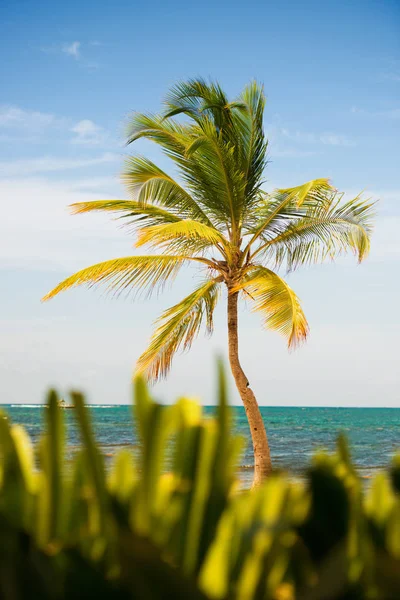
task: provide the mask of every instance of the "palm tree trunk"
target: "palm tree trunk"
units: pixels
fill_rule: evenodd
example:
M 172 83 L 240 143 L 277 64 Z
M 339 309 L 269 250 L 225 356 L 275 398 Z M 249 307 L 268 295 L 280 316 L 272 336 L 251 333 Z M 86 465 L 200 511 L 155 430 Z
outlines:
M 229 357 L 231 369 L 237 388 L 242 400 L 246 413 L 251 433 L 254 456 L 254 475 L 253 486 L 257 486 L 268 476 L 272 469 L 269 446 L 266 431 L 255 395 L 249 386 L 248 380 L 242 368 L 239 360 L 238 343 L 238 292 L 230 293 L 228 288 L 228 339 Z

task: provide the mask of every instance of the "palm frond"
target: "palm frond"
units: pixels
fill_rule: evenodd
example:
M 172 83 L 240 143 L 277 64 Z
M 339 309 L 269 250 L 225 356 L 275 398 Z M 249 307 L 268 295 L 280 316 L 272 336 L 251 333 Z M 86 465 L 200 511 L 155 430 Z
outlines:
M 262 181 L 262 176 L 266 163 L 266 152 L 267 144 L 264 138 L 263 125 L 263 115 L 265 104 L 263 88 L 254 82 L 245 88 L 237 101 L 230 102 L 218 84 L 213 82 L 208 83 L 203 80 L 192 80 L 176 85 L 168 97 L 167 106 L 177 115 L 179 105 L 182 112 L 196 121 L 198 127 L 202 132 L 195 139 L 187 152 L 190 156 L 201 147 L 200 159 L 206 159 L 208 153 L 211 157 L 210 164 L 215 166 L 222 161 L 222 170 L 217 187 L 225 193 L 219 194 L 220 200 L 224 199 L 225 208 L 230 210 L 231 227 L 239 227 L 245 216 L 244 211 L 249 210 L 257 201 L 257 197 Z M 203 160 L 202 169 L 203 173 L 209 170 L 207 163 Z M 192 128 L 193 135 L 197 128 Z
M 198 78 L 176 84 L 170 90 L 164 102 L 166 109 L 164 115 L 164 119 L 179 114 L 185 114 L 198 121 L 205 115 L 212 117 L 216 127 L 220 129 L 223 127 L 224 111 L 227 107 L 228 103 L 228 99 L 219 84 L 215 82 L 208 82 L 202 78 Z
M 266 242 L 260 249 L 265 257 L 272 257 L 276 265 L 279 266 L 286 261 L 288 270 L 293 270 L 302 265 L 322 262 L 327 258 L 332 259 L 351 250 L 355 254 L 360 262 L 368 255 L 372 230 L 372 222 L 374 214 L 374 204 L 367 200 L 362 200 L 358 196 L 341 205 L 342 194 L 334 194 L 331 198 L 331 205 L 318 205 L 313 211 L 308 211 L 304 217 L 291 224 L 281 233 Z
M 58 294 L 71 288 L 83 285 L 90 287 L 101 285 L 106 285 L 108 291 L 119 294 L 123 292 L 129 293 L 135 290 L 147 291 L 148 295 L 155 289 L 161 287 L 169 280 L 174 278 L 183 264 L 189 259 L 185 256 L 150 255 L 146 256 L 134 256 L 119 258 L 99 263 L 79 271 L 58 284 L 54 289 L 44 296 L 43 301 L 49 300 Z
M 262 266 L 255 266 L 247 276 L 233 288 L 232 292 L 244 290 L 253 302 L 254 311 L 262 313 L 265 327 L 279 332 L 287 338 L 289 348 L 294 348 L 306 339 L 308 332 L 308 324 L 297 296 L 285 281 L 274 272 Z
M 179 349 L 188 350 L 199 333 L 204 318 L 206 322 L 206 331 L 210 334 L 213 328 L 213 313 L 219 297 L 220 283 L 215 280 L 208 280 L 179 303 L 166 310 L 156 322 L 156 329 L 153 335 L 148 348 L 140 357 L 137 366 L 138 372 L 146 375 L 150 380 L 154 381 L 166 375 L 170 369 L 173 357 Z
M 187 219 L 177 222 L 164 225 L 157 225 L 140 230 L 136 247 L 139 247 L 147 244 L 151 247 L 155 247 L 167 244 L 173 240 L 177 241 L 177 248 L 179 248 L 179 241 L 192 241 L 195 248 L 201 249 L 219 244 L 226 247 L 228 243 L 224 236 L 215 229 L 197 221 Z
M 306 215 L 308 211 L 314 211 L 322 207 L 332 205 L 332 198 L 336 197 L 337 190 L 331 186 L 328 179 L 315 179 L 297 187 L 276 190 L 267 195 L 263 195 L 262 199 L 249 217 L 245 230 L 251 237 L 245 250 L 250 250 L 251 245 L 260 238 L 266 241 L 282 233 L 290 224 Z
M 240 201 L 244 185 L 243 180 L 243 174 L 239 171 L 235 158 L 235 148 L 233 144 L 226 142 L 210 117 L 203 115 L 198 121 L 198 125 L 191 128 L 191 137 L 185 153 L 185 160 L 178 162 L 182 176 L 190 190 L 198 197 L 202 205 L 220 221 L 230 224 L 230 228 L 235 228 L 239 219 Z
M 75 203 L 70 206 L 72 214 L 81 214 L 89 212 L 102 211 L 115 213 L 118 215 L 117 219 L 124 219 L 124 225 L 130 226 L 140 225 L 140 227 L 177 222 L 182 219 L 172 212 L 150 204 L 143 205 L 142 203 L 131 200 L 99 200 L 93 201 Z
M 143 157 L 137 156 L 127 158 L 125 169 L 122 174 L 122 179 L 132 197 L 144 206 L 149 202 L 172 210 L 182 218 L 192 218 L 212 226 L 212 224 L 210 220 L 196 200 L 177 182 L 158 167 L 151 161 Z
M 187 130 L 184 126 L 171 119 L 165 120 L 162 116 L 149 114 L 133 113 L 127 127 L 127 145 L 141 138 L 151 139 L 169 151 L 173 155 L 182 153 L 187 142 Z
M 268 143 L 265 139 L 263 127 L 263 117 L 265 105 L 265 97 L 263 87 L 253 81 L 243 90 L 238 102 L 231 105 L 234 110 L 236 127 L 240 137 L 244 155 L 244 163 L 242 167 L 245 171 L 246 186 L 244 192 L 244 203 L 248 213 L 258 203 L 260 190 L 262 183 L 263 173 L 266 166 L 266 155 Z
M 191 197 L 215 225 L 227 228 L 236 243 L 240 238 L 240 230 L 247 211 L 256 203 L 265 161 L 266 144 L 263 131 L 262 120 L 265 100 L 262 88 L 255 83 L 247 87 L 238 101 L 230 103 L 218 83 L 198 79 L 178 84 L 171 89 L 166 101 L 166 112 L 163 116 L 145 115 L 135 115 L 131 122 L 128 137 L 128 143 L 143 137 L 152 140 L 161 146 L 162 150 L 175 162 Z M 181 113 L 189 117 L 189 122 L 179 123 L 171 117 Z M 207 222 L 198 215 L 186 213 L 185 217 Z M 137 186 L 136 174 L 133 175 L 133 187 Z M 153 194 L 151 203 L 157 203 Z
M 186 149 L 185 156 L 186 158 L 190 158 L 193 154 L 201 148 L 205 146 L 209 141 L 207 137 L 202 135 L 197 135 L 194 139 L 189 145 Z
M 301 185 L 290 188 L 281 189 L 277 190 L 278 194 L 286 197 L 286 202 L 294 201 L 299 208 L 306 200 L 310 201 L 311 200 L 318 203 L 325 201 L 327 194 L 328 196 L 336 189 L 332 187 L 327 178 L 321 178 L 319 179 L 311 180 Z

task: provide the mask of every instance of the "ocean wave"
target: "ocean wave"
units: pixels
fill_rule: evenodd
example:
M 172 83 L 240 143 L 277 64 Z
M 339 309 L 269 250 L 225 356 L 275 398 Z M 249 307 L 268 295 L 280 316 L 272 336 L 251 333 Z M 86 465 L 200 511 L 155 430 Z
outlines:
M 86 405 L 90 408 L 103 409 L 112 409 L 127 406 L 127 407 L 131 406 L 129 404 L 125 405 L 116 404 L 112 405 L 100 405 L 88 404 Z
M 47 405 L 43 404 L 11 404 L 10 407 L 13 408 L 27 408 L 32 409 L 43 408 Z
M 27 408 L 31 409 L 40 408 L 47 408 L 47 404 L 43 403 L 41 404 L 16 404 L 4 405 L 13 408 Z M 125 405 L 113 404 L 115 405 L 100 405 L 88 404 L 86 405 L 88 408 L 105 409 L 112 409 L 121 407 L 125 406 L 129 407 L 130 405 L 129 404 Z

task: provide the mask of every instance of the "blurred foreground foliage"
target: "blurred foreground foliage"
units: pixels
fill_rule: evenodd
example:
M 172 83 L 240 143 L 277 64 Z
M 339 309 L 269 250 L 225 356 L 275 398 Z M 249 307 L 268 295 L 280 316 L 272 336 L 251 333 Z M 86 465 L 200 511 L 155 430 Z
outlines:
M 24 428 L 9 422 L 4 412 L 0 419 L 0 598 L 6 600 L 54 600 L 85 598 L 155 600 L 184 599 L 297 600 L 340 599 L 400 599 L 400 459 L 395 460 L 390 471 L 379 473 L 366 492 L 351 463 L 345 439 L 339 438 L 336 454 L 317 453 L 303 483 L 292 482 L 282 473 L 274 473 L 260 488 L 242 491 L 235 471 L 243 440 L 232 434 L 223 373 L 219 371 L 219 404 L 214 416 L 205 419 L 197 402 L 183 398 L 170 407 L 154 403 L 143 380 L 135 381 L 135 421 L 141 441 L 139 458 L 136 462 L 128 450 L 119 451 L 112 468 L 106 472 L 103 458 L 97 446 L 83 398 L 79 393 L 71 393 L 83 445 L 70 466 L 65 459 L 64 415 L 55 392 L 49 393 L 45 435 L 35 450 Z

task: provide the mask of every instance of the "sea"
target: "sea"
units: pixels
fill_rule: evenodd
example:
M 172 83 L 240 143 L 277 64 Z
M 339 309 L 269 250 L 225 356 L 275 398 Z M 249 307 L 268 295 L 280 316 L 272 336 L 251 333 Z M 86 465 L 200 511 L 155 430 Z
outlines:
M 333 452 L 339 432 L 343 432 L 349 439 L 353 461 L 361 477 L 369 480 L 376 471 L 390 465 L 393 455 L 400 451 L 400 409 L 393 408 L 368 408 L 260 407 L 267 430 L 274 467 L 288 472 L 290 477 L 301 478 L 310 464 L 312 455 L 318 450 L 323 449 Z M 137 451 L 139 443 L 135 432 L 132 407 L 124 405 L 104 406 L 93 406 L 89 408 L 96 438 L 108 465 L 120 448 L 130 448 Z M 44 421 L 46 410 L 42 405 L 1 405 L 1 409 L 6 413 L 11 422 L 23 425 L 30 435 L 33 442 L 37 442 L 44 430 Z M 252 480 L 252 451 L 250 435 L 243 407 L 232 407 L 234 430 L 245 438 L 245 446 L 238 465 L 239 476 L 246 486 Z M 79 447 L 80 440 L 74 417 L 74 409 L 64 411 L 67 420 L 68 442 L 68 453 L 71 457 Z M 212 414 L 216 407 L 204 407 L 205 414 Z

